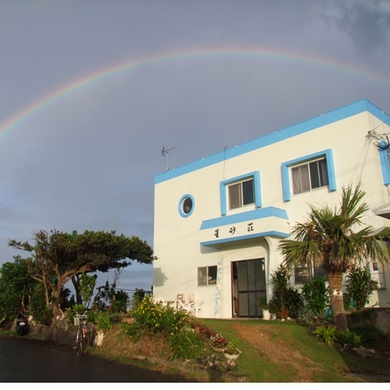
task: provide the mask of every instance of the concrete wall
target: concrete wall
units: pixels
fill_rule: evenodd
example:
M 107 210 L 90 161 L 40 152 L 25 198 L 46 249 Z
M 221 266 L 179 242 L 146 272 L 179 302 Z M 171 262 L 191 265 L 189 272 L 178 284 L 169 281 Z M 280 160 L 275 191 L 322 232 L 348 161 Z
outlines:
M 366 324 L 370 324 L 376 327 L 386 335 L 390 335 L 390 308 L 368 308 L 362 310 L 362 312 L 351 313 L 347 315 L 348 324 L 351 328 L 365 325 Z

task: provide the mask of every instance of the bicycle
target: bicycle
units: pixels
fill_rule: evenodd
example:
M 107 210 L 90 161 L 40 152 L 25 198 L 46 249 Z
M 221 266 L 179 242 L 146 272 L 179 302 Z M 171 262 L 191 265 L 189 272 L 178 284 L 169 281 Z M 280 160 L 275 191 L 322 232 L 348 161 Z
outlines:
M 76 351 L 77 355 L 84 354 L 87 344 L 87 316 L 84 312 L 84 314 L 76 314 L 74 318 L 74 322 L 77 327 L 76 340 Z

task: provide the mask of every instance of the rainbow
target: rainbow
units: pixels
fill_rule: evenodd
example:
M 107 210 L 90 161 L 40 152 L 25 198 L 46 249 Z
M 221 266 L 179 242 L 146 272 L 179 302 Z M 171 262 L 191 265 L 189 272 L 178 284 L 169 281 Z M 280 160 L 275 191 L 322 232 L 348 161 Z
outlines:
M 170 52 L 135 60 L 126 61 L 122 63 L 113 65 L 103 69 L 99 69 L 58 88 L 41 97 L 22 109 L 0 124 L 0 138 L 13 129 L 25 122 L 34 115 L 40 112 L 69 95 L 73 94 L 93 84 L 116 75 L 128 72 L 144 66 L 203 58 L 227 58 L 234 57 L 247 58 L 257 60 L 265 59 L 288 61 L 307 64 L 320 67 L 333 69 L 362 77 L 374 82 L 384 85 L 390 86 L 390 80 L 381 77 L 373 73 L 347 63 L 338 62 L 323 58 L 294 53 L 289 53 L 281 50 L 252 48 L 246 49 L 241 48 L 215 49 L 212 48 L 208 49 L 194 49 L 187 51 Z

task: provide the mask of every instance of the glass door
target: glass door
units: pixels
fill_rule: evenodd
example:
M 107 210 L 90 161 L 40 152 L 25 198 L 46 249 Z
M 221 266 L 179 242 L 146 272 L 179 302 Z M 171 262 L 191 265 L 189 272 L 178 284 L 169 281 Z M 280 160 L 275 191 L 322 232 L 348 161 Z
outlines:
M 263 257 L 262 259 L 246 260 L 232 262 L 232 275 L 233 305 L 233 317 L 262 317 L 262 311 L 260 305 L 259 306 L 261 296 L 265 296 L 266 292 L 265 273 L 265 261 Z

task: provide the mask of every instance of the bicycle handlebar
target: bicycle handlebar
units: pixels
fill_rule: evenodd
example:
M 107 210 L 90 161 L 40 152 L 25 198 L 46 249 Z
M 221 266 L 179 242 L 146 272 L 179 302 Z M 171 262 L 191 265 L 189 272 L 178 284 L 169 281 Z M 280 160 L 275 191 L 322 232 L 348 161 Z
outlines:
M 87 311 L 85 311 L 84 314 L 82 314 L 76 313 L 75 316 L 76 318 L 80 318 L 82 319 L 87 318 Z

